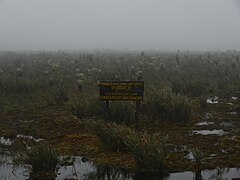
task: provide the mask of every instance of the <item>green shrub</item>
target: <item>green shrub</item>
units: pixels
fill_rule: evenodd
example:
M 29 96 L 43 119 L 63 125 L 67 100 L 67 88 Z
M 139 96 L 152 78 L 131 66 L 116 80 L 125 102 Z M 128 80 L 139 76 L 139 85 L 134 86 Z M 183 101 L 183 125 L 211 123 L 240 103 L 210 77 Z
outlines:
M 208 105 L 206 99 L 206 97 L 205 96 L 201 96 L 197 99 L 199 99 L 199 103 L 201 107 L 201 108 L 206 109 Z
M 136 141 L 129 144 L 131 151 L 131 153 L 136 161 L 138 166 L 145 171 L 153 173 L 164 173 L 166 170 L 166 166 L 165 159 L 167 155 L 166 144 L 167 137 L 162 138 L 159 134 L 157 134 L 149 135 L 145 133 L 138 136 L 139 137 Z
M 107 123 L 103 121 L 97 120 L 84 120 L 85 124 L 90 127 L 95 131 L 101 142 L 104 148 L 113 151 L 122 151 L 130 153 L 134 158 L 138 165 L 139 169 L 149 172 L 154 173 L 160 173 L 165 172 L 166 168 L 165 160 L 167 153 L 166 148 L 166 138 L 161 138 L 159 134 L 148 135 L 147 133 L 141 133 L 143 134 L 138 133 L 132 129 L 124 125 L 118 125 L 115 123 Z
M 9 93 L 28 93 L 33 92 L 36 88 L 36 82 L 33 80 L 28 79 L 20 77 L 5 77 L 1 79 L 0 78 L 1 83 L 0 88 L 0 92 Z
M 132 102 L 113 102 L 109 103 L 109 120 L 115 122 L 119 123 L 123 123 L 128 124 L 128 123 L 133 121 L 135 117 L 134 115 L 135 111 L 135 108 Z
M 165 88 L 167 89 L 160 90 L 156 90 L 152 89 L 147 91 L 146 93 L 145 100 L 143 108 L 145 114 L 149 117 L 155 118 L 159 118 L 163 120 L 167 120 L 179 122 L 187 122 L 190 120 L 192 108 L 189 99 L 185 96 L 173 93 L 170 88 Z
M 49 91 L 46 92 L 47 100 L 47 104 L 50 105 L 54 105 L 63 104 L 69 101 L 69 98 L 66 88 L 60 87 L 53 87 L 47 90 Z
M 91 97 L 87 96 L 83 96 L 75 97 L 77 96 L 73 97 L 72 96 L 70 103 L 69 102 L 70 108 L 70 109 L 72 113 L 73 114 L 79 118 L 99 117 L 103 118 L 105 115 L 104 109 L 104 105 L 99 101 L 97 97 L 93 96 Z
M 75 97 L 77 96 L 73 97 L 72 96 L 70 103 L 69 102 L 70 108 L 72 113 L 79 118 L 83 118 L 98 117 L 103 119 L 104 118 L 107 120 L 106 112 L 105 107 L 106 109 L 105 101 L 103 102 L 99 101 L 98 97 L 96 96 L 90 96 L 92 97 L 87 96 L 83 96 Z M 108 120 L 113 122 L 122 123 L 127 123 L 131 122 L 134 118 L 134 114 L 135 110 L 133 105 L 129 102 L 110 102 L 109 105 L 109 109 Z
M 57 164 L 58 164 L 58 154 L 57 150 L 53 147 L 45 143 L 39 143 L 35 145 L 29 150 L 27 150 L 25 159 L 25 163 L 31 165 L 31 169 L 32 173 L 47 172 L 55 172 Z
M 172 83 L 172 91 L 176 94 L 180 93 L 185 95 L 194 96 L 196 97 L 201 95 L 205 90 L 205 88 L 203 84 L 200 80 L 185 80 L 185 81 L 178 79 L 180 80 L 174 81 Z
M 203 160 L 203 155 L 202 151 L 198 148 L 195 148 L 192 150 L 193 158 L 198 169 L 199 168 L 200 168 L 202 164 Z
M 130 128 L 126 126 L 122 125 L 118 125 L 115 123 L 108 123 L 104 121 L 100 120 L 85 120 L 84 122 L 86 125 L 94 130 L 96 134 L 99 138 L 104 148 L 114 151 L 125 151 L 129 150 L 127 145 L 130 138 L 136 138 L 136 133 Z

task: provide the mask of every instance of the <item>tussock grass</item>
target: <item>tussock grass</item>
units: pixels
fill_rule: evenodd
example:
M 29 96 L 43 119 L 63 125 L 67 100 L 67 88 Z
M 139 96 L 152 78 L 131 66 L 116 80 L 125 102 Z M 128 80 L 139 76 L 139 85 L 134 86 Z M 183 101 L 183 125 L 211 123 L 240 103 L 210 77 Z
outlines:
M 115 123 L 109 123 L 99 120 L 85 120 L 84 122 L 87 126 L 92 128 L 95 132 L 99 138 L 104 148 L 108 150 L 115 151 L 123 151 L 131 154 L 134 158 L 137 164 L 139 169 L 152 173 L 162 173 L 166 171 L 166 166 L 165 159 L 167 156 L 166 146 L 166 142 L 167 138 L 166 137 L 162 138 L 159 134 L 150 135 L 146 133 L 139 133 L 128 127 L 124 125 L 118 125 Z
M 147 91 L 145 100 L 146 99 L 144 103 L 143 109 L 146 115 L 153 118 L 160 118 L 161 120 L 165 120 L 179 122 L 187 122 L 190 120 L 192 109 L 190 101 L 187 97 L 179 94 L 174 94 L 170 88 L 166 88 L 162 90 L 158 90 L 150 89 Z
M 39 143 L 35 145 L 30 149 L 26 151 L 25 163 L 30 165 L 32 173 L 49 172 L 55 172 L 57 164 L 58 164 L 58 151 L 52 146 L 45 143 Z
M 202 167 L 201 166 L 203 162 L 203 152 L 198 148 L 194 148 L 192 151 L 193 157 L 193 161 L 194 159 L 195 164 L 198 169 Z

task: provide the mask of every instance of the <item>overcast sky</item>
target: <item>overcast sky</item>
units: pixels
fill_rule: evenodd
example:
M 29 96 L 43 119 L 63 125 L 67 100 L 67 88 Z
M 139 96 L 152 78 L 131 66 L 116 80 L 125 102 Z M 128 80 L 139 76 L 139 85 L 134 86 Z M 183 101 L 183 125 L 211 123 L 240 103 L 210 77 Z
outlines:
M 182 49 L 187 50 L 220 50 L 233 49 L 240 50 L 240 0 L 0 0 L 0 50 L 56 50 L 60 49 L 65 50 L 94 49 L 149 49 L 172 50 Z

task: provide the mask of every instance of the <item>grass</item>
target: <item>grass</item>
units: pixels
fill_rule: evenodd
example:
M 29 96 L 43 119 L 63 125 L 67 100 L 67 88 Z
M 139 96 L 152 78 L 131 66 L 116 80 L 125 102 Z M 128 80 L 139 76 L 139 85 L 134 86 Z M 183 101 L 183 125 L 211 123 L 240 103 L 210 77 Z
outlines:
M 192 107 L 190 100 L 185 96 L 178 94 L 174 94 L 170 88 L 166 88 L 162 90 L 157 90 L 151 89 L 146 93 L 147 95 L 146 99 L 144 103 L 144 110 L 148 117 L 156 118 L 161 120 L 168 121 L 181 122 L 179 123 L 189 122 L 191 117 Z
M 203 161 L 203 152 L 198 148 L 194 148 L 192 151 L 194 161 L 197 169 L 199 170 L 201 168 Z
M 57 163 L 58 165 L 58 153 L 56 149 L 52 146 L 45 143 L 39 143 L 35 145 L 30 149 L 26 151 L 25 163 L 31 166 L 31 170 L 32 174 L 52 173 L 55 174 Z
M 104 111 L 105 105 L 98 100 L 99 94 L 97 84 L 98 80 L 135 80 L 141 75 L 145 84 L 144 100 L 141 104 L 140 115 L 140 128 L 146 129 L 153 134 L 157 131 L 162 131 L 169 135 L 173 144 L 176 142 L 191 146 L 199 146 L 203 140 L 208 146 L 199 148 L 205 152 L 209 149 L 220 156 L 213 157 L 216 161 L 205 159 L 211 167 L 217 166 L 224 158 L 214 145 L 215 139 L 208 136 L 199 138 L 189 137 L 188 132 L 196 129 L 193 124 L 203 118 L 205 113 L 214 111 L 214 120 L 219 118 L 235 120 L 236 128 L 239 124 L 239 117 L 230 115 L 225 105 L 233 95 L 238 97 L 231 110 L 240 112 L 239 99 L 240 78 L 239 73 L 240 65 L 238 51 L 215 52 L 179 52 L 178 56 L 180 63 L 176 62 L 176 52 L 163 52 L 151 51 L 142 53 L 137 51 L 121 52 L 116 51 L 100 52 L 79 52 L 70 53 L 54 52 L 0 52 L 0 102 L 1 128 L 6 129 L 4 133 L 16 135 L 24 129 L 30 134 L 38 133 L 40 137 L 58 142 L 68 133 L 82 133 L 82 129 L 75 126 L 79 121 L 75 116 L 80 119 L 89 118 L 104 119 L 105 115 Z M 153 135 L 138 133 L 131 129 L 135 110 L 134 103 L 128 102 L 110 102 L 110 120 L 119 123 L 124 122 L 128 127 L 115 124 L 107 124 L 97 125 L 95 131 L 107 151 L 121 151 L 129 153 L 133 156 L 139 167 L 151 171 L 161 171 L 163 165 L 168 165 L 163 157 L 164 148 L 155 142 L 164 142 L 163 138 L 156 134 L 157 141 Z M 228 165 L 232 163 L 239 164 L 239 157 L 233 152 L 238 152 L 239 148 L 236 143 L 228 143 L 229 138 L 224 142 L 234 150 L 228 152 L 234 154 L 236 161 L 231 156 L 231 160 L 223 160 Z M 222 109 L 216 106 L 211 106 L 206 103 L 207 96 L 217 96 L 226 100 L 220 104 Z M 26 118 L 35 120 L 33 124 L 20 122 Z M 177 157 L 173 162 L 180 166 L 184 166 Z M 239 136 L 238 132 L 229 130 L 229 134 Z M 51 115 L 52 110 L 57 110 L 56 115 Z M 196 154 L 197 165 L 201 161 Z M 70 116 L 61 115 L 63 111 Z M 155 165 L 153 160 L 159 158 Z M 77 146 L 71 144 L 70 149 Z M 39 110 L 42 105 L 45 109 Z M 181 123 L 180 127 L 174 124 Z M 159 170 L 150 170 L 154 167 Z M 72 120 L 77 123 L 72 125 Z M 225 137 L 219 137 L 223 141 Z M 70 115 L 70 111 L 74 116 Z
M 103 121 L 97 120 L 89 120 L 84 122 L 85 124 L 93 129 L 99 138 L 104 148 L 111 151 L 121 151 L 129 153 L 133 156 L 138 166 L 139 170 L 148 172 L 149 173 L 166 173 L 166 168 L 165 159 L 167 156 L 166 146 L 166 142 L 167 138 L 166 137 L 162 138 L 159 134 L 148 135 L 147 133 L 139 133 L 128 127 L 124 125 L 118 125 L 115 123 L 108 123 Z

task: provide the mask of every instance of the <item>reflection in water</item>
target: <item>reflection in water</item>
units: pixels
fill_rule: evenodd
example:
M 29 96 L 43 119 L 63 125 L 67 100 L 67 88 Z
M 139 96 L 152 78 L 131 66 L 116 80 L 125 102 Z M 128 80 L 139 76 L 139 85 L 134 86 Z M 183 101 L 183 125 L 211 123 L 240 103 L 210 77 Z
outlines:
M 0 137 L 0 144 L 7 146 L 10 146 L 12 143 L 13 142 L 9 139 L 11 138 Z
M 213 125 L 215 123 L 213 122 L 209 121 L 211 122 L 207 121 L 201 121 L 203 122 L 199 122 L 194 125 L 200 126 L 209 125 Z
M 25 180 L 28 175 L 26 167 L 22 166 L 14 166 L 12 162 L 12 158 L 8 156 L 4 155 L 0 155 L 0 179 L 3 180 Z
M 121 180 L 131 180 L 132 178 L 132 174 L 129 172 L 128 171 L 114 168 L 104 167 L 96 167 L 95 171 L 91 172 L 87 174 L 85 174 L 85 176 L 84 180 L 90 180 L 94 179 L 101 180 L 114 180 L 112 179 Z
M 202 177 L 202 173 L 203 172 L 199 171 L 195 173 L 195 180 L 202 180 L 203 178 Z
M 226 134 L 226 132 L 220 129 L 221 130 L 215 130 L 217 129 L 213 130 L 196 130 L 192 131 L 192 135 L 196 134 L 197 136 L 197 134 L 206 135 L 216 135 L 221 136 L 225 134 Z
M 206 103 L 211 104 L 218 104 L 219 101 L 217 100 L 220 99 L 216 96 L 211 97 L 207 98 Z
M 167 176 L 152 174 L 140 173 L 136 173 L 126 170 L 117 168 L 109 167 L 95 166 L 92 162 L 86 161 L 88 162 L 82 161 L 82 157 L 78 156 L 73 157 L 73 163 L 65 164 L 64 166 L 58 167 L 58 173 L 56 177 L 51 179 L 61 180 L 66 179 L 73 179 L 90 180 L 94 179 L 99 180 L 180 180 L 178 179 L 190 180 L 213 179 L 211 180 L 220 179 L 225 179 L 240 178 L 240 169 L 236 168 L 218 168 L 214 170 L 208 170 L 200 171 L 195 173 L 190 171 L 184 172 L 172 173 Z M 4 155 L 0 155 L 0 179 L 6 180 L 10 179 L 12 180 L 16 180 L 35 179 L 29 176 L 29 172 L 27 166 L 14 166 L 12 162 L 12 158 L 8 156 Z

